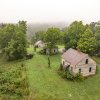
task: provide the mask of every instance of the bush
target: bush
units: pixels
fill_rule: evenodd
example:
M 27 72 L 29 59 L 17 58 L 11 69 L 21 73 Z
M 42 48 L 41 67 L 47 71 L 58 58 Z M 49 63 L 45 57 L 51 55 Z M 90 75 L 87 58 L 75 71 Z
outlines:
M 83 81 L 84 79 L 84 78 L 81 73 L 77 73 L 75 77 L 75 80 L 78 81 Z
M 43 50 L 41 50 L 37 53 L 44 55 L 46 55 L 45 51 Z
M 9 100 L 12 100 L 12 98 L 13 96 L 14 98 L 13 100 L 19 100 L 23 100 L 23 99 L 26 95 L 26 98 L 29 94 L 29 87 L 26 75 L 26 73 L 25 69 L 26 69 L 24 64 L 23 62 L 20 66 L 20 63 L 17 67 L 17 64 L 14 66 L 10 68 L 12 69 L 8 70 L 8 67 L 1 67 L 0 74 L 0 91 L 1 99 L 5 98 L 7 96 L 8 99 L 9 96 Z M 7 99 L 5 99 L 3 99 L 5 100 Z
M 63 78 L 70 80 L 74 80 L 74 75 L 71 71 L 67 70 L 65 71 L 59 71 L 59 75 Z
M 83 78 L 82 74 L 78 73 L 75 75 L 74 74 L 72 71 L 67 70 L 65 71 L 59 70 L 59 75 L 63 78 L 73 81 L 83 81 L 84 80 L 84 76 Z
M 27 54 L 26 57 L 26 59 L 32 59 L 34 55 L 35 54 Z
M 74 80 L 74 76 L 73 72 L 69 71 L 66 71 L 66 73 L 67 79 L 72 80 Z

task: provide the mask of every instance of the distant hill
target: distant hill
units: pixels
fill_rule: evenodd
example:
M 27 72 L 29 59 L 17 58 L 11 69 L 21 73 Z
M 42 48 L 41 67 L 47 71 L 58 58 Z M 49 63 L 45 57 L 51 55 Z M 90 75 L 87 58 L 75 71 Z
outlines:
M 37 33 L 36 32 L 44 30 L 45 32 L 48 28 L 52 27 L 56 27 L 61 29 L 67 26 L 68 24 L 67 23 L 59 22 L 57 23 L 45 23 L 41 24 L 37 23 L 33 24 L 35 23 L 29 24 L 28 23 L 27 30 L 27 35 L 29 39 L 33 36 L 33 34 Z

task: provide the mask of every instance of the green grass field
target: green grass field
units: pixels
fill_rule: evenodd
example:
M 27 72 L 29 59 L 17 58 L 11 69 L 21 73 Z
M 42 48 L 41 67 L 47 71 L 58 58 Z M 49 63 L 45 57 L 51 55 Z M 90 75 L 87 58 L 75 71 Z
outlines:
M 48 68 L 47 56 L 36 54 L 35 55 L 33 58 L 33 59 L 27 61 L 26 64 L 27 68 L 27 72 L 30 89 L 30 100 L 100 100 L 100 67 L 98 67 L 98 71 L 96 75 L 94 76 L 92 76 L 86 79 L 82 82 L 73 82 L 66 80 L 62 79 L 58 74 L 57 72 L 60 64 L 61 59 L 61 55 L 55 55 L 50 57 L 51 63 L 51 68 Z M 28 50 L 32 52 L 32 49 L 30 49 Z
M 9 66 L 13 67 L 13 65 L 16 66 L 16 64 L 19 65 L 23 62 L 25 65 L 27 72 L 28 81 L 29 85 L 30 93 L 28 99 L 29 100 L 100 100 L 100 66 L 98 66 L 98 70 L 96 75 L 89 77 L 82 82 L 73 82 L 66 80 L 62 78 L 58 75 L 58 71 L 61 59 L 61 55 L 60 54 L 51 56 L 50 58 L 51 62 L 51 68 L 48 68 L 48 65 L 47 56 L 43 55 L 39 55 L 38 53 L 34 53 L 35 54 L 33 58 L 29 60 L 21 61 L 8 62 L 4 62 L 5 65 L 2 65 L 5 66 L 6 64 L 7 68 Z M 28 52 L 33 53 L 33 48 L 28 48 Z M 1 61 L 0 62 L 0 64 L 3 64 Z M 39 51 L 38 49 L 37 51 Z

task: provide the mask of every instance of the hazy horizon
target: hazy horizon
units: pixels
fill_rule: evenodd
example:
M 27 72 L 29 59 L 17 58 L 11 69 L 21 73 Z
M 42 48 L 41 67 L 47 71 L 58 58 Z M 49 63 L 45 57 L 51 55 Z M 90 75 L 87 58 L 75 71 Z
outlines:
M 96 21 L 100 20 L 100 12 L 99 14 L 100 5 L 99 7 L 100 1 L 98 0 L 0 0 L 0 23 L 4 22 L 9 23 L 16 23 L 20 20 L 25 20 L 29 23 L 55 23 L 59 22 L 70 23 L 75 20 L 81 20 L 85 23 L 95 22 Z

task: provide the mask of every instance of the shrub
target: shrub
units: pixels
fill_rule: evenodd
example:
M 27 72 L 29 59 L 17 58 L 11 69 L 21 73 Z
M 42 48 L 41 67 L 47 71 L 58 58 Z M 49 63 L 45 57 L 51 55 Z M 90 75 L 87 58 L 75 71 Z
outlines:
M 63 78 L 70 80 L 74 80 L 74 75 L 71 71 L 67 70 L 65 71 L 59 71 L 59 75 Z
M 72 80 L 74 80 L 74 76 L 73 72 L 69 71 L 66 71 L 66 73 L 67 79 Z
M 25 68 L 26 70 L 24 63 L 20 64 L 22 65 L 19 64 L 18 66 L 16 65 L 12 67 L 11 68 L 9 71 L 7 67 L 1 67 L 0 74 L 0 91 L 1 99 L 6 97 L 8 98 L 9 96 L 9 100 L 12 100 L 12 98 L 13 96 L 14 98 L 13 100 L 19 100 L 23 100 L 23 99 L 26 95 L 26 98 L 29 94 L 29 88 L 27 79 L 26 74 Z M 2 100 L 6 100 L 8 99 L 4 99 Z
M 45 51 L 43 50 L 41 50 L 37 53 L 44 55 L 46 55 Z
M 83 81 L 84 79 L 84 78 L 81 73 L 77 73 L 75 77 L 75 80 L 78 81 Z
M 78 73 L 75 75 L 74 74 L 72 71 L 67 70 L 63 71 L 65 70 L 59 70 L 59 75 L 63 78 L 73 81 L 83 81 L 84 80 L 84 76 L 83 78 L 82 74 Z
M 26 59 L 32 59 L 34 55 L 35 54 L 27 54 L 26 57 Z

